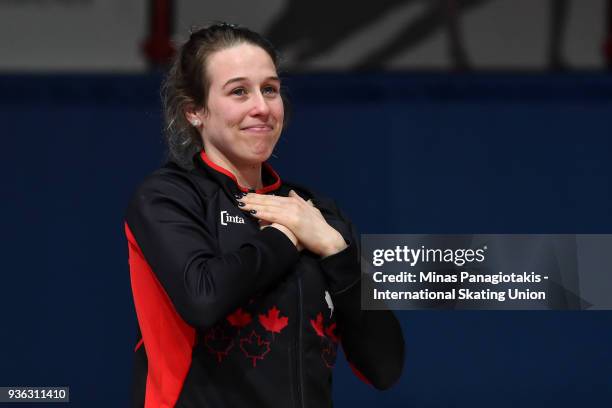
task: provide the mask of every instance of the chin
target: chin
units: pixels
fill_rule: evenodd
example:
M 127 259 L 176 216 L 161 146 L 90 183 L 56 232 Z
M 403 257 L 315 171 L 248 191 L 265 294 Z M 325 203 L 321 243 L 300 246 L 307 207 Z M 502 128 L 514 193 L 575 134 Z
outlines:
M 273 150 L 269 150 L 264 153 L 258 154 L 254 154 L 252 157 L 254 162 L 261 163 L 262 163 L 268 160 L 271 155 L 272 151 Z
M 253 165 L 262 163 L 269 159 L 272 154 L 278 138 L 274 138 L 265 140 L 267 139 L 260 140 L 255 143 L 254 142 L 242 144 L 239 149 L 234 151 L 235 152 L 234 157 L 244 164 Z
M 251 152 L 247 154 L 239 155 L 236 156 L 237 161 L 243 165 L 253 166 L 256 165 L 260 165 L 267 160 L 271 156 L 272 150 L 267 151 L 259 153 L 260 152 Z
M 259 148 L 252 149 L 249 155 L 250 157 L 253 161 L 257 161 L 260 163 L 265 161 L 269 159 L 269 158 L 272 154 L 275 144 L 270 145 L 269 143 L 267 146 Z

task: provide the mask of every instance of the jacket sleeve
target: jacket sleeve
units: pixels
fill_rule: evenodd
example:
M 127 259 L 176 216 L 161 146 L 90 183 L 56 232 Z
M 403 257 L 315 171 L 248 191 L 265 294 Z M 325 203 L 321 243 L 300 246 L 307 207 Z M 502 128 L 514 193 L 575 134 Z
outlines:
M 358 237 L 351 223 L 335 208 L 334 215 L 330 213 L 328 220 L 332 226 L 337 228 L 349 246 L 342 251 L 322 259 L 320 264 L 327 278 L 336 313 L 337 325 L 344 351 L 351 368 L 361 379 L 382 390 L 390 388 L 400 377 L 404 363 L 404 341 L 401 327 L 392 311 L 386 310 L 361 310 L 361 287 L 360 282 L 361 274 L 359 244 Z
M 257 232 L 236 250 L 222 255 L 218 254 L 215 227 L 206 224 L 202 200 L 189 183 L 181 178 L 167 175 L 156 175 L 144 182 L 133 198 L 127 210 L 126 222 L 144 257 L 172 302 L 180 317 L 191 326 L 199 328 L 210 327 L 256 293 L 262 291 L 283 276 L 298 259 L 298 251 L 289 239 L 280 231 L 274 228 L 267 228 Z

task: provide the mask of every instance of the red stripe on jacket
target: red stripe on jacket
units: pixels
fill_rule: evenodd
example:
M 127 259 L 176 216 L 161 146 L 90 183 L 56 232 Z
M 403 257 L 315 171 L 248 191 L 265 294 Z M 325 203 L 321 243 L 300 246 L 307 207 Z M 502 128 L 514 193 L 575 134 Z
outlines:
M 141 250 L 128 225 L 125 222 L 125 232 L 128 240 L 130 277 L 136 312 L 148 361 L 148 366 L 145 401 L 145 408 L 171 408 L 176 404 L 191 364 L 193 347 L 195 342 L 195 329 L 185 323 L 177 313 L 171 301 L 144 257 Z

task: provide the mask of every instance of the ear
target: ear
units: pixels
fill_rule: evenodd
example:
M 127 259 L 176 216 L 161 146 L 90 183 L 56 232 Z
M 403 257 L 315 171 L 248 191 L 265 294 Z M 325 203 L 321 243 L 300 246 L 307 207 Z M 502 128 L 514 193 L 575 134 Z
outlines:
M 189 123 L 193 126 L 197 128 L 201 127 L 204 121 L 204 113 L 202 109 L 198 109 L 193 105 L 189 105 L 185 107 L 184 112 L 185 117 Z

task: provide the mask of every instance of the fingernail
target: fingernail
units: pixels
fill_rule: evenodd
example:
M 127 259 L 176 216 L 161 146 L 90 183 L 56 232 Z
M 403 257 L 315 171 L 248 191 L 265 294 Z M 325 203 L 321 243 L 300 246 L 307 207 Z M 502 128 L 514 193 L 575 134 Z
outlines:
M 245 195 L 242 193 L 235 193 L 234 196 L 236 199 L 239 199 L 243 197 Z
M 238 201 L 238 206 L 240 207 L 244 207 L 246 204 L 244 202 L 240 201 Z
M 252 214 L 256 214 L 258 212 L 256 210 L 252 209 L 248 211 L 250 212 L 248 213 Z

